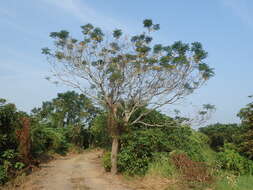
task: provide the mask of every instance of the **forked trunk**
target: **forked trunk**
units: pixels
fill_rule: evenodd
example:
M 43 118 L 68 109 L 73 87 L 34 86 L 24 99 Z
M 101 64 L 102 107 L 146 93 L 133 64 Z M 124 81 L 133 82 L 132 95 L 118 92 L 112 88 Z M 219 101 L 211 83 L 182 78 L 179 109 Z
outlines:
M 119 141 L 118 137 L 113 137 L 112 145 L 111 156 L 111 165 L 112 165 L 111 169 L 111 173 L 114 175 L 118 174 L 117 173 L 117 161 L 118 151 L 119 145 Z

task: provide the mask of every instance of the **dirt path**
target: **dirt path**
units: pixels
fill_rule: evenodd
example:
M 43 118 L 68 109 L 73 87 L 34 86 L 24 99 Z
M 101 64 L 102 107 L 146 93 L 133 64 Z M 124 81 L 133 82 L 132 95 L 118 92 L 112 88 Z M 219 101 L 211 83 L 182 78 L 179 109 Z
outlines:
M 16 189 L 39 190 L 131 190 L 127 185 L 123 183 L 119 176 L 112 176 L 108 173 L 104 172 L 103 168 L 101 166 L 101 162 L 99 156 L 101 156 L 101 151 L 88 151 L 81 154 L 68 157 L 64 157 L 60 159 L 55 160 L 43 165 L 41 170 L 33 173 L 29 180 L 20 187 Z

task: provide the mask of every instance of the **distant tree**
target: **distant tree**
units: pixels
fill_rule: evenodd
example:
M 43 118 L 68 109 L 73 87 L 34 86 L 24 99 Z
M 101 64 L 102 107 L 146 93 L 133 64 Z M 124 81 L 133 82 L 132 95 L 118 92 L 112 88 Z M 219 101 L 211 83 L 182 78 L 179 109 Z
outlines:
M 34 108 L 32 111 L 33 115 L 37 117 L 41 122 L 47 123 L 51 123 L 53 126 L 58 127 L 62 127 L 71 125 L 82 124 L 88 124 L 92 118 L 93 118 L 97 111 L 97 108 L 94 107 L 90 99 L 85 96 L 86 95 L 79 94 L 73 91 L 67 91 L 69 92 L 62 93 L 58 93 L 57 98 L 55 98 L 51 101 L 43 102 L 41 108 Z
M 248 158 L 253 159 L 253 102 L 251 102 L 244 108 L 242 108 L 238 114 L 239 117 L 241 118 L 242 124 L 245 128 L 245 132 L 242 135 L 242 142 L 240 146 L 240 152 L 248 157 Z M 253 97 L 251 96 L 250 96 L 251 98 Z
M 89 97 L 100 106 L 105 108 L 108 114 L 108 123 L 112 140 L 112 147 L 111 156 L 112 166 L 111 173 L 117 174 L 117 157 L 121 130 L 137 123 L 145 125 L 152 125 L 141 121 L 141 118 L 148 114 L 153 110 L 158 109 L 165 105 L 171 104 L 188 95 L 203 85 L 208 79 L 214 75 L 213 70 L 204 61 L 207 56 L 207 52 L 203 50 L 201 43 L 197 42 L 190 44 L 183 43 L 179 40 L 171 45 L 154 44 L 152 41 L 151 33 L 160 29 L 159 24 L 154 24 L 151 19 L 146 19 L 143 23 L 146 31 L 140 34 L 131 37 L 123 36 L 120 29 L 114 30 L 111 34 L 105 35 L 101 29 L 90 24 L 87 24 L 81 27 L 83 36 L 80 40 L 73 38 L 68 31 L 53 32 L 49 35 L 54 39 L 54 49 L 43 48 L 42 53 L 47 55 L 48 60 L 51 65 L 55 77 L 62 82 L 74 88 L 78 89 L 84 94 Z M 132 115 L 139 109 L 146 106 L 149 108 L 134 120 L 131 120 Z
M 210 141 L 210 145 L 214 150 L 218 151 L 223 147 L 225 143 L 236 143 L 236 142 L 238 139 L 238 134 L 239 136 L 242 130 L 240 125 L 236 124 L 225 124 L 217 123 L 215 124 L 209 125 L 205 127 L 199 128 L 199 131 L 205 134 L 209 137 Z

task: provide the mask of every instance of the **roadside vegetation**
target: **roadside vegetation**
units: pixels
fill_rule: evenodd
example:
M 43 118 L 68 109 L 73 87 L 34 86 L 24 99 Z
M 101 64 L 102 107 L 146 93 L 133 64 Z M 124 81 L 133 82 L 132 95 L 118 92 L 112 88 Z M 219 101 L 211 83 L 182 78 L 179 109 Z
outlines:
M 240 110 L 239 115 L 242 120 L 242 124 L 214 124 L 194 130 L 189 126 L 182 123 L 179 117 L 171 117 L 153 110 L 149 115 L 144 117 L 143 121 L 153 123 L 168 123 L 168 125 L 159 127 L 153 126 L 134 125 L 120 137 L 120 146 L 118 158 L 118 173 L 123 173 L 129 180 L 151 179 L 156 178 L 152 185 L 161 183 L 163 189 L 204 189 L 208 188 L 220 190 L 231 189 L 250 190 L 253 184 L 253 165 L 250 136 L 251 132 L 252 103 Z M 107 172 L 111 171 L 111 159 L 110 146 L 112 139 L 109 134 L 107 122 L 107 113 L 95 107 L 88 98 L 73 91 L 60 94 L 54 99 L 43 103 L 41 107 L 33 109 L 30 114 L 18 111 L 14 105 L 1 98 L 0 113 L 1 137 L 0 179 L 2 185 L 19 175 L 29 174 L 34 167 L 38 167 L 43 158 L 48 158 L 55 154 L 64 155 L 74 149 L 101 148 L 105 150 L 101 162 Z M 141 109 L 135 117 L 142 113 Z M 163 180 L 170 180 L 163 184 Z

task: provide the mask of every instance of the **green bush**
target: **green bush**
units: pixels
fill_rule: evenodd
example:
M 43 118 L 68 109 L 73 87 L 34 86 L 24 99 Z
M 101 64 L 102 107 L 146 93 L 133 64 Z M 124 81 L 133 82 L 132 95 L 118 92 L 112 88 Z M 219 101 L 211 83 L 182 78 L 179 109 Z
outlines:
M 136 174 L 141 175 L 145 174 L 148 168 L 148 166 L 153 157 L 153 153 L 160 152 L 164 152 L 169 151 L 169 149 L 166 144 L 166 135 L 159 129 L 146 129 L 144 130 L 140 130 L 134 131 L 131 133 L 123 136 L 121 140 L 121 148 L 120 152 L 118 156 L 118 162 L 119 170 L 128 174 L 132 175 Z
M 197 161 L 206 161 L 207 158 L 206 158 L 203 153 L 204 151 L 206 138 L 205 140 L 203 136 L 200 136 L 198 132 L 193 131 L 190 127 L 186 126 L 181 126 L 183 127 L 178 127 L 173 130 L 167 137 L 167 143 L 170 148 L 170 150 L 181 150 L 185 152 L 192 160 Z
M 111 145 L 111 139 L 110 135 L 108 131 L 107 124 L 107 115 L 106 113 L 102 113 L 98 115 L 97 115 L 92 122 L 91 126 L 90 131 L 92 138 L 92 145 L 98 147 L 100 147 L 108 149 Z
M 135 153 L 133 148 L 132 150 L 130 147 L 127 149 L 122 150 L 118 156 L 118 167 L 119 171 L 123 172 L 129 175 L 143 175 L 147 171 L 149 162 L 151 161 L 151 156 L 147 155 L 147 153 L 145 150 L 141 151 L 136 151 Z
M 147 128 L 142 130 L 138 129 L 132 131 L 128 134 L 123 136 L 121 140 L 121 147 L 118 158 L 118 163 L 119 171 L 132 175 L 141 175 L 145 174 L 149 167 L 149 164 L 154 161 L 156 153 L 168 153 L 174 150 L 180 150 L 186 153 L 192 160 L 197 161 L 206 161 L 207 159 L 205 152 L 207 139 L 202 135 L 197 132 L 193 131 L 190 127 L 184 126 L 179 127 L 174 127 L 165 129 L 163 128 Z
M 4 184 L 9 178 L 12 178 L 16 176 L 16 174 L 17 170 L 21 170 L 24 166 L 25 168 L 25 164 L 21 162 L 19 162 L 20 158 L 19 157 L 19 153 L 12 149 L 10 149 L 3 151 L 0 155 L 0 184 Z
M 217 160 L 221 167 L 222 168 L 224 169 L 233 171 L 238 174 L 253 174 L 253 161 L 249 160 L 246 158 L 242 156 L 235 150 L 233 148 L 230 144 L 225 144 L 224 147 L 224 151 L 218 153 Z
M 65 154 L 68 148 L 68 144 L 62 130 L 60 129 L 50 127 L 43 125 L 36 125 L 38 126 L 34 126 L 31 131 L 32 149 L 32 154 L 35 156 L 39 156 L 39 155 L 49 151 L 53 151 L 57 153 L 64 154 Z
M 110 152 L 106 152 L 103 156 L 102 163 L 103 161 L 103 166 L 106 172 L 109 172 L 111 169 L 111 153 Z

